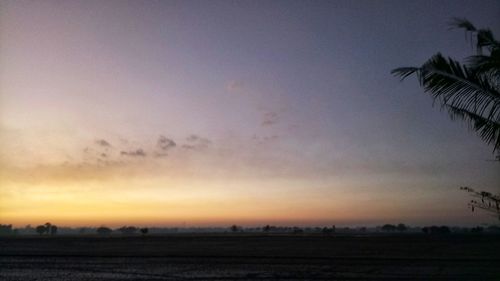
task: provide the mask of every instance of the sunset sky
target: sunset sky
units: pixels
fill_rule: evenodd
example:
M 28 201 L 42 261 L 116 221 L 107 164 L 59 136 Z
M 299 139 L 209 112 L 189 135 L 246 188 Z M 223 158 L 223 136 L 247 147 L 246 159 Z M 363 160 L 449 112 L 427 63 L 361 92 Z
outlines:
M 461 60 L 474 53 L 462 30 L 449 30 L 451 17 L 466 17 L 478 27 L 489 27 L 500 37 L 500 1 L 291 1 L 0 1 L 0 222 L 19 226 L 49 222 L 69 226 L 128 225 L 191 226 L 264 225 L 374 225 L 386 223 L 472 225 L 497 222 L 496 218 L 467 210 L 468 195 L 458 189 L 462 185 L 498 193 L 500 189 L 500 166 L 491 160 L 493 147 L 487 145 L 463 123 L 451 121 L 447 113 L 432 105 L 432 99 L 422 91 L 415 78 L 401 82 L 389 72 L 399 66 L 418 66 L 438 51 Z

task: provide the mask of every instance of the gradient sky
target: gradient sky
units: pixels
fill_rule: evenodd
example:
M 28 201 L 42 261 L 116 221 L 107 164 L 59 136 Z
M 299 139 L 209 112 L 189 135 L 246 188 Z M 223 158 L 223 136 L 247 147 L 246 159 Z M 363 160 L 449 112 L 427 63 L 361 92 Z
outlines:
M 500 1 L 1 1 L 0 6 L 0 223 L 37 224 L 48 222 L 63 225 L 121 225 L 125 224 L 178 226 L 290 224 L 299 225 L 373 225 L 385 223 L 472 225 L 497 222 L 494 218 L 467 210 L 468 195 L 457 189 L 465 185 L 498 193 L 500 189 L 499 165 L 493 162 L 492 148 L 484 143 L 462 123 L 451 121 L 420 88 L 415 78 L 401 82 L 389 73 L 395 67 L 420 65 L 438 50 L 459 60 L 474 53 L 462 30 L 449 30 L 451 17 L 465 17 L 479 27 L 489 27 L 500 37 Z

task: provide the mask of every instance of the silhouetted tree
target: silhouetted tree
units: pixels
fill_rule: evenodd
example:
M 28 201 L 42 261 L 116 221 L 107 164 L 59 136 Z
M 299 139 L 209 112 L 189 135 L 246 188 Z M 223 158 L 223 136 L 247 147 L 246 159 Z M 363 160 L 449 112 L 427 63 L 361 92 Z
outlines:
M 56 225 L 53 225 L 49 222 L 48 222 L 43 225 L 40 225 L 36 227 L 36 232 L 41 235 L 45 233 L 48 234 L 53 235 L 57 234 L 57 229 L 58 229 Z
M 443 234 L 447 234 L 451 233 L 451 231 L 449 227 L 447 226 L 440 226 L 438 230 L 438 233 Z
M 55 225 L 51 225 L 50 228 L 50 234 L 52 235 L 56 235 L 57 233 L 58 227 Z
M 47 233 L 48 235 L 50 232 L 50 231 L 52 224 L 50 222 L 46 222 L 45 225 L 45 229 L 47 230 L 45 230 Z
M 14 234 L 14 232 L 12 228 L 12 225 L 11 224 L 7 225 L 0 224 L 0 235 L 9 235 Z
M 269 232 L 271 230 L 271 226 L 269 225 L 267 225 L 262 228 L 263 232 Z
M 384 231 L 389 232 L 393 232 L 397 230 L 395 229 L 397 229 L 395 225 L 390 224 L 386 224 L 384 225 L 383 225 L 381 229 Z
M 142 235 L 146 235 L 149 231 L 149 229 L 147 228 L 140 228 L 140 233 L 141 231 Z
M 422 228 L 422 231 L 427 234 L 447 234 L 451 233 L 451 231 L 449 227 L 445 226 L 430 226 Z
M 476 227 L 471 228 L 471 233 L 483 233 L 484 229 L 483 227 L 478 226 Z
M 478 29 L 471 23 L 464 19 L 454 19 L 452 26 L 465 29 L 467 33 L 471 34 L 471 40 L 475 39 L 477 55 L 467 57 L 466 65 L 438 53 L 432 57 L 420 67 L 405 67 L 394 69 L 391 73 L 403 79 L 411 75 L 416 74 L 422 87 L 440 104 L 442 108 L 448 111 L 452 119 L 459 118 L 469 123 L 472 127 L 487 144 L 494 144 L 493 152 L 500 150 L 500 43 L 495 39 L 490 29 Z M 500 155 L 496 158 L 500 160 Z
M 231 231 L 234 232 L 238 232 L 240 229 L 241 228 L 236 225 L 232 225 L 230 228 Z
M 131 235 L 136 233 L 138 229 L 136 227 L 132 226 L 124 226 L 122 227 L 118 229 L 116 229 L 122 233 L 122 234 L 127 235 Z
M 36 230 L 36 231 L 39 235 L 43 235 L 46 231 L 46 226 L 44 225 L 38 225 L 35 230 Z
M 407 230 L 407 226 L 404 224 L 400 223 L 396 226 L 397 230 L 397 231 L 402 232 L 406 231 Z
M 333 233 L 333 229 L 332 228 L 324 227 L 321 231 L 323 234 L 328 235 L 332 234 Z
M 112 233 L 112 229 L 109 228 L 104 226 L 100 226 L 102 227 L 97 228 L 96 233 L 97 231 L 97 234 L 105 236 L 106 235 L 110 235 Z

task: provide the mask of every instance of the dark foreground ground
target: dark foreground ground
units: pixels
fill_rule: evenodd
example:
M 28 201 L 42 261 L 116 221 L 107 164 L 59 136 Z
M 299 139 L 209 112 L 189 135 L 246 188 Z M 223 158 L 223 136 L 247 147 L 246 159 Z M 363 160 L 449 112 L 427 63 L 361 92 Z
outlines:
M 0 280 L 320 280 L 500 280 L 500 236 L 480 236 L 448 235 L 443 236 L 407 235 L 381 236 L 245 235 L 220 234 L 216 235 L 187 234 L 181 235 L 137 237 L 22 237 L 0 238 Z

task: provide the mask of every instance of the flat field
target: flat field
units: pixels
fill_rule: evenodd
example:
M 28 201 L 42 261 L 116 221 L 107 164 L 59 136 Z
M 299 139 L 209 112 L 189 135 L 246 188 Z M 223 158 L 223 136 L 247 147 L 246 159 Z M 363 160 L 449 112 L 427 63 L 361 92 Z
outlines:
M 93 236 L 19 237 L 0 237 L 0 280 L 191 280 L 500 280 L 500 236 L 484 235 L 452 235 L 432 236 L 415 234 L 399 235 L 328 236 L 316 235 L 204 234 L 179 234 L 175 235 L 124 236 L 101 237 Z

